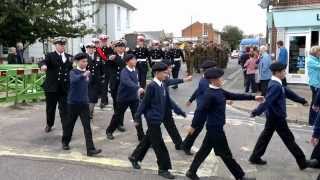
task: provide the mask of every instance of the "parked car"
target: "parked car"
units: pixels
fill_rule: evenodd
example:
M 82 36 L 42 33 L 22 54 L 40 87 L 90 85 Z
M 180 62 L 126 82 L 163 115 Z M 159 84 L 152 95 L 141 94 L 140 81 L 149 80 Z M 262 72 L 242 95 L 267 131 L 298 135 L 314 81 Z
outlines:
M 231 54 L 231 58 L 234 59 L 238 59 L 239 57 L 239 51 L 237 50 L 233 50 L 233 52 Z

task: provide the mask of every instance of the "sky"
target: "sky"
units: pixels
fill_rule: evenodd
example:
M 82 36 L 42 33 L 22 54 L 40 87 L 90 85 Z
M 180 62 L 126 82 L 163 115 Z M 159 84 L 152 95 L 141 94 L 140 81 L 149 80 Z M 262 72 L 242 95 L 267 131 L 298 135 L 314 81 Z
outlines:
M 181 30 L 189 25 L 193 22 L 199 21 L 200 22 L 212 23 L 214 28 L 220 31 L 226 25 L 233 25 L 237 26 L 244 31 L 245 34 L 254 34 L 265 33 L 266 25 L 266 10 L 261 9 L 258 5 L 262 0 L 183 0 L 125 0 L 138 9 L 132 14 L 131 21 L 131 26 L 133 30 L 140 31 L 161 30 L 163 29 L 167 32 L 173 32 L 175 36 L 181 36 Z

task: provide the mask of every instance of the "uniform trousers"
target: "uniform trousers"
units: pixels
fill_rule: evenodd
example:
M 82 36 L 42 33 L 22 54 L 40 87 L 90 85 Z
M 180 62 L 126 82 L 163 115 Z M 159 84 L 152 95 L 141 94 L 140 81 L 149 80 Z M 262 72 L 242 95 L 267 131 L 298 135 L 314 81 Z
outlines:
M 180 147 L 182 143 L 182 139 L 177 128 L 174 120 L 172 116 L 172 113 L 169 109 L 166 114 L 163 123 L 170 137 L 175 145 L 176 149 L 180 149 Z
M 161 126 L 161 124 L 157 124 L 147 123 L 148 125 L 148 129 L 146 133 L 146 135 L 133 152 L 131 156 L 133 158 L 136 160 L 141 162 L 144 158 L 146 154 L 150 147 L 151 145 L 156 155 L 157 161 L 157 162 L 159 170 L 167 170 L 172 169 L 171 161 L 170 158 L 169 153 L 162 137 Z
M 272 137 L 275 130 L 280 137 L 285 145 L 291 153 L 294 156 L 299 167 L 302 168 L 306 167 L 306 160 L 305 156 L 303 152 L 297 144 L 296 144 L 294 136 L 290 130 L 288 126 L 287 121 L 283 118 L 279 118 L 267 116 L 266 124 L 265 125 L 264 129 L 260 135 L 250 158 L 252 160 L 258 160 L 264 155 L 268 145 Z
M 118 102 L 113 116 L 107 129 L 106 128 L 106 133 L 113 133 L 119 126 L 121 122 L 123 122 L 124 117 L 126 110 L 127 110 L 129 106 L 132 114 L 133 119 L 135 116 L 135 114 L 139 105 L 139 100 L 132 100 L 134 101 Z M 142 140 L 144 136 L 143 127 L 141 121 L 141 119 L 137 119 L 139 120 L 134 120 L 140 123 L 139 124 L 136 128 L 137 132 L 138 140 Z
M 45 93 L 46 101 L 46 110 L 47 126 L 52 127 L 54 124 L 55 121 L 56 107 L 58 103 L 58 107 L 62 125 L 63 127 L 64 122 L 66 122 L 68 118 L 67 93 L 61 92 L 47 92 Z
M 63 129 L 63 133 L 62 142 L 63 143 L 68 145 L 69 144 L 71 140 L 74 127 L 77 120 L 79 116 L 84 130 L 84 133 L 86 145 L 87 150 L 94 150 L 95 148 L 93 143 L 91 127 L 90 123 L 89 112 L 89 105 L 87 104 L 70 104 L 68 105 L 69 109 L 69 116 L 68 120 L 65 124 Z
M 234 160 L 227 141 L 225 134 L 223 130 L 215 132 L 207 132 L 202 144 L 199 150 L 196 154 L 194 159 L 190 167 L 189 171 L 195 174 L 202 163 L 210 153 L 214 148 L 215 155 L 221 157 L 221 158 L 227 167 L 236 179 L 242 178 L 245 175 L 242 169 L 238 163 Z

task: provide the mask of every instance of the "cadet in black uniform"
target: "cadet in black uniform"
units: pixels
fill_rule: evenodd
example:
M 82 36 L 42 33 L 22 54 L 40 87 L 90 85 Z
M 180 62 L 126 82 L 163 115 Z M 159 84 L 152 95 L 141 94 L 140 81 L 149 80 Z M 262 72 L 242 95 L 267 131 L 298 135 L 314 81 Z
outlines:
M 69 117 L 66 122 L 63 131 L 62 143 L 62 147 L 65 151 L 70 149 L 69 144 L 71 140 L 74 127 L 77 119 L 80 115 L 81 122 L 83 126 L 87 150 L 87 156 L 93 156 L 97 154 L 101 153 L 101 149 L 96 149 L 93 142 L 92 133 L 90 124 L 89 111 L 88 84 L 90 80 L 90 71 L 86 70 L 87 65 L 88 63 L 87 59 L 88 55 L 85 53 L 78 53 L 74 58 L 77 64 L 77 68 L 71 70 L 70 75 L 70 89 L 68 95 L 68 99 Z
M 252 164 L 265 165 L 267 162 L 261 159 L 265 152 L 275 130 L 286 146 L 295 158 L 298 165 L 301 170 L 302 170 L 308 167 L 313 167 L 313 161 L 306 160 L 304 153 L 296 143 L 293 135 L 288 126 L 286 119 L 287 114 L 286 109 L 286 98 L 291 100 L 302 104 L 308 107 L 308 102 L 303 98 L 300 97 L 288 88 L 283 85 L 282 81 L 285 77 L 286 71 L 285 73 L 286 66 L 278 62 L 271 64 L 270 68 L 273 73 L 271 80 L 269 83 L 266 96 L 266 101 L 258 106 L 252 113 L 252 117 L 259 115 L 266 111 L 266 122 L 265 127 L 258 139 L 257 143 L 251 155 L 249 160 Z
M 56 107 L 58 102 L 58 107 L 61 119 L 62 127 L 64 127 L 64 123 L 68 117 L 67 104 L 67 98 L 69 87 L 69 73 L 72 68 L 72 56 L 66 53 L 65 52 L 65 47 L 66 39 L 61 37 L 54 39 L 55 51 L 47 54 L 44 60 L 40 62 L 41 70 L 46 72 L 46 77 L 43 86 L 45 92 L 46 102 L 46 112 L 47 124 L 44 132 L 50 132 L 54 126 Z
M 226 105 L 226 100 L 255 100 L 263 101 L 264 98 L 261 96 L 254 96 L 242 94 L 237 94 L 231 93 L 222 89 L 223 80 L 222 77 L 224 73 L 222 69 L 216 68 L 209 68 L 205 73 L 205 78 L 209 80 L 210 84 L 208 89 L 207 89 L 202 102 L 197 108 L 200 113 L 196 113 L 195 116 L 204 115 L 208 118 L 199 118 L 195 117 L 190 129 L 190 135 L 194 132 L 196 128 L 203 126 L 204 123 L 206 123 L 207 131 L 206 135 L 201 146 L 199 150 L 196 154 L 194 159 L 189 169 L 186 174 L 186 176 L 193 180 L 198 180 L 199 178 L 196 173 L 201 164 L 214 148 L 215 155 L 220 156 L 227 167 L 232 173 L 236 180 L 248 180 L 251 178 L 246 178 L 245 174 L 239 164 L 234 160 L 231 152 L 228 145 L 224 130 L 225 121 Z
M 152 43 L 152 47 L 150 51 L 149 52 L 149 58 L 150 56 L 149 63 L 150 67 L 152 67 L 155 63 L 160 62 L 162 61 L 163 53 L 160 47 L 160 45 L 159 41 L 155 40 L 153 40 Z
M 88 44 L 85 44 L 88 62 L 88 64 L 87 68 L 91 73 L 91 77 L 90 79 L 88 91 L 89 99 L 90 119 L 93 119 L 94 108 L 101 94 L 101 84 L 102 86 L 101 80 L 104 73 L 103 70 L 103 66 L 101 61 L 100 58 L 97 58 L 97 54 L 95 54 L 95 44 L 91 43 L 86 43 Z
M 123 121 L 125 113 L 129 106 L 131 111 L 133 119 L 135 118 L 135 114 L 137 110 L 139 103 L 140 96 L 144 93 L 144 89 L 140 87 L 138 79 L 138 75 L 135 69 L 137 61 L 133 54 L 129 54 L 124 57 L 124 61 L 127 63 L 126 67 L 122 69 L 120 76 L 120 84 L 118 89 L 117 100 L 117 108 L 115 112 L 114 117 L 111 121 L 107 129 L 107 138 L 111 140 L 114 139 L 113 133 L 119 125 L 119 123 Z M 140 141 L 143 139 L 144 135 L 141 119 L 137 120 L 140 126 L 136 126 L 138 140 Z
M 174 79 L 177 79 L 179 77 L 179 73 L 181 65 L 181 61 L 185 62 L 183 51 L 179 48 L 178 43 L 174 43 L 174 46 L 171 50 L 171 51 L 173 55 L 173 64 L 172 75 Z M 178 88 L 178 85 L 176 85 L 171 88 L 176 89 Z
M 146 135 L 137 147 L 129 158 L 132 164 L 133 168 L 137 169 L 141 168 L 138 162 L 143 160 L 151 145 L 157 157 L 158 169 L 159 167 L 158 174 L 165 178 L 172 179 L 176 178 L 167 170 L 172 169 L 171 162 L 167 148 L 162 137 L 161 128 L 161 124 L 165 117 L 166 106 L 171 106 L 177 114 L 185 116 L 185 113 L 173 102 L 168 93 L 168 89 L 164 87 L 163 81 L 168 77 L 167 65 L 161 62 L 156 64 L 151 68 L 155 73 L 155 79 L 150 83 L 146 89 L 146 92 L 142 102 L 139 106 L 135 119 L 140 119 L 143 113 L 147 121 L 148 129 Z
M 122 69 L 126 66 L 124 59 L 124 58 L 127 54 L 125 52 L 125 43 L 121 40 L 119 40 L 114 42 L 115 53 L 116 54 L 109 57 L 110 65 L 110 84 L 111 96 L 113 100 L 113 102 L 114 114 L 117 110 L 117 97 L 118 89 L 120 82 L 120 73 Z M 121 121 L 119 124 L 118 130 L 121 132 L 124 132 L 125 130 L 123 126 L 123 119 L 121 119 Z M 106 132 L 107 135 L 110 134 L 107 129 Z M 116 117 L 112 116 L 112 119 Z
M 112 66 L 110 61 L 108 61 L 110 56 L 114 54 L 113 48 L 111 46 L 108 42 L 109 36 L 103 34 L 99 36 L 100 41 L 100 45 L 101 44 L 99 48 L 97 48 L 97 54 L 101 57 L 104 68 L 104 75 L 103 86 L 101 97 L 101 102 L 100 107 L 103 109 L 108 103 L 108 97 L 110 80 L 112 69 L 111 71 Z
M 142 36 L 138 36 L 137 39 L 137 46 L 133 52 L 136 57 L 137 61 L 137 65 L 138 75 L 139 79 L 140 87 L 145 88 L 146 86 L 146 81 L 148 70 L 148 65 L 149 53 L 148 49 L 144 46 L 144 37 Z

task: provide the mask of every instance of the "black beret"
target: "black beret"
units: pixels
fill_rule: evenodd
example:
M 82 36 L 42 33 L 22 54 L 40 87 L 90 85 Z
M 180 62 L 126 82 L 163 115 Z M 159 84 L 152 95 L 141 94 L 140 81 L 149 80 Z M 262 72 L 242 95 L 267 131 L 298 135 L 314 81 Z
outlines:
M 209 60 L 205 61 L 205 62 L 201 64 L 200 68 L 205 69 L 207 69 L 217 66 L 217 63 L 216 62 L 211 60 Z
M 165 59 L 161 61 L 167 65 L 167 66 L 171 66 L 172 65 L 172 61 L 168 59 Z
M 86 53 L 79 53 L 74 56 L 74 60 L 77 61 L 84 59 L 88 59 L 86 58 L 88 57 Z
M 217 79 L 223 76 L 224 75 L 224 71 L 222 69 L 213 67 L 214 68 L 209 68 L 205 73 L 204 75 L 206 79 Z
M 124 61 L 127 62 L 132 59 L 135 58 L 135 55 L 131 54 L 126 54 L 128 55 L 124 56 Z
M 163 71 L 167 70 L 168 67 L 165 63 L 161 62 L 157 62 L 159 63 L 155 63 L 152 67 L 152 71 L 154 72 Z
M 283 64 L 278 62 L 274 62 L 276 63 L 272 63 L 270 66 L 270 70 L 273 72 L 281 71 L 285 69 L 286 69 L 286 65 Z

